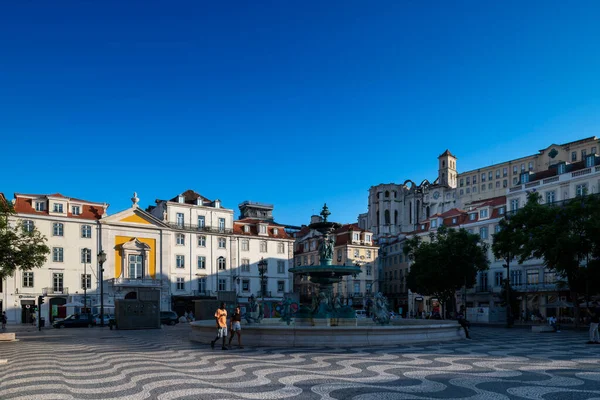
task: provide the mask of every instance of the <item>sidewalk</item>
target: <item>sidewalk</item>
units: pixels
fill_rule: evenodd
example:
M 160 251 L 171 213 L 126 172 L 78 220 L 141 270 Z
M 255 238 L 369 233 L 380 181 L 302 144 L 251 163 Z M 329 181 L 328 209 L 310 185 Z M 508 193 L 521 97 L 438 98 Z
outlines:
M 2 331 L 0 329 L 0 333 L 16 333 L 31 332 L 38 331 L 38 329 L 37 325 L 27 324 L 6 324 L 6 330 Z M 50 327 L 42 327 L 42 330 L 48 329 L 52 329 L 51 325 Z

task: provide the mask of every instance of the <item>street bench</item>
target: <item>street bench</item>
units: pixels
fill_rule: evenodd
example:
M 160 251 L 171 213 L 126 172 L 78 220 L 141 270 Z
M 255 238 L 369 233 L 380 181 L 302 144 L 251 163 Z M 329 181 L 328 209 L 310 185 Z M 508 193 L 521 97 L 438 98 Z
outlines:
M 0 342 L 5 341 L 14 341 L 16 340 L 16 336 L 14 332 L 10 333 L 0 333 Z
M 549 332 L 554 332 L 554 329 L 551 327 L 553 326 L 545 325 L 536 325 L 532 326 L 532 332 L 536 333 Z

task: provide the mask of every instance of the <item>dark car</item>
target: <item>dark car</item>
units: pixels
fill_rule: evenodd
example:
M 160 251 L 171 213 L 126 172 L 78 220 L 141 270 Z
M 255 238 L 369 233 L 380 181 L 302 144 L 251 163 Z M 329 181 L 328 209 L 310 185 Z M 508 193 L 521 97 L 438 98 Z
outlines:
M 52 326 L 55 328 L 78 327 L 91 327 L 95 325 L 93 316 L 89 314 L 73 314 L 62 320 L 57 320 L 53 322 Z
M 160 323 L 166 325 L 174 325 L 178 323 L 179 319 L 176 313 L 172 311 L 161 311 L 160 314 Z

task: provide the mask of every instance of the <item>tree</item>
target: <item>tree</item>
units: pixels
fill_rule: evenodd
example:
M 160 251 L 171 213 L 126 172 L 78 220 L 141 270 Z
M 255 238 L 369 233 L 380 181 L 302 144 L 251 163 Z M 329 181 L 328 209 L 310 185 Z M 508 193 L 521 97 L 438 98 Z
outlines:
M 521 263 L 532 257 L 542 259 L 547 268 L 553 270 L 566 280 L 574 305 L 578 304 L 578 293 L 585 291 L 590 277 L 595 276 L 598 263 L 596 261 L 600 255 L 600 198 L 596 196 L 583 196 L 568 200 L 559 205 L 555 204 L 541 205 L 541 196 L 536 192 L 530 192 L 524 207 L 511 216 L 508 224 L 516 235 L 514 240 L 518 248 L 517 254 Z M 497 243 L 502 246 L 508 246 L 508 241 L 505 237 Z M 578 317 L 578 306 L 575 312 Z
M 43 265 L 50 250 L 46 244 L 46 238 L 35 228 L 28 231 L 23 229 L 23 225 L 19 222 L 13 227 L 9 222 L 9 216 L 15 215 L 11 204 L 0 199 L 0 280 L 13 275 L 17 269 L 28 271 Z
M 424 295 L 437 297 L 444 308 L 445 304 L 455 298 L 455 292 L 464 286 L 471 287 L 475 284 L 477 272 L 487 270 L 490 266 L 486 255 L 488 246 L 482 242 L 479 235 L 470 233 L 464 229 L 456 230 L 441 226 L 435 234 L 431 233 L 429 242 L 425 242 L 416 236 L 406 242 L 404 252 L 412 262 L 406 285 L 413 291 Z

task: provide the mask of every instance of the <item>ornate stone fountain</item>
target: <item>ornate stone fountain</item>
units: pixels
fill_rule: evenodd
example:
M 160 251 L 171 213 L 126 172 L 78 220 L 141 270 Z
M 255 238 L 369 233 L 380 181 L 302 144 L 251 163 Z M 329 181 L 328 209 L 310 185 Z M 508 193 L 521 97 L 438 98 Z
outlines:
M 356 312 L 350 307 L 342 305 L 338 296 L 333 296 L 333 285 L 341 281 L 344 276 L 357 276 L 361 271 L 360 267 L 355 265 L 332 265 L 335 241 L 332 233 L 342 225 L 327 220 L 330 214 L 326 203 L 320 214 L 323 218 L 321 222 L 312 223 L 308 227 L 320 233 L 321 237 L 319 248 L 320 263 L 316 265 L 308 265 L 291 268 L 289 271 L 297 275 L 308 277 L 312 283 L 317 284 L 319 289 L 317 296 L 313 297 L 311 306 L 303 305 L 295 315 L 297 322 L 303 322 L 310 318 L 312 325 L 337 325 L 348 319 L 353 319 L 351 324 L 355 324 Z

